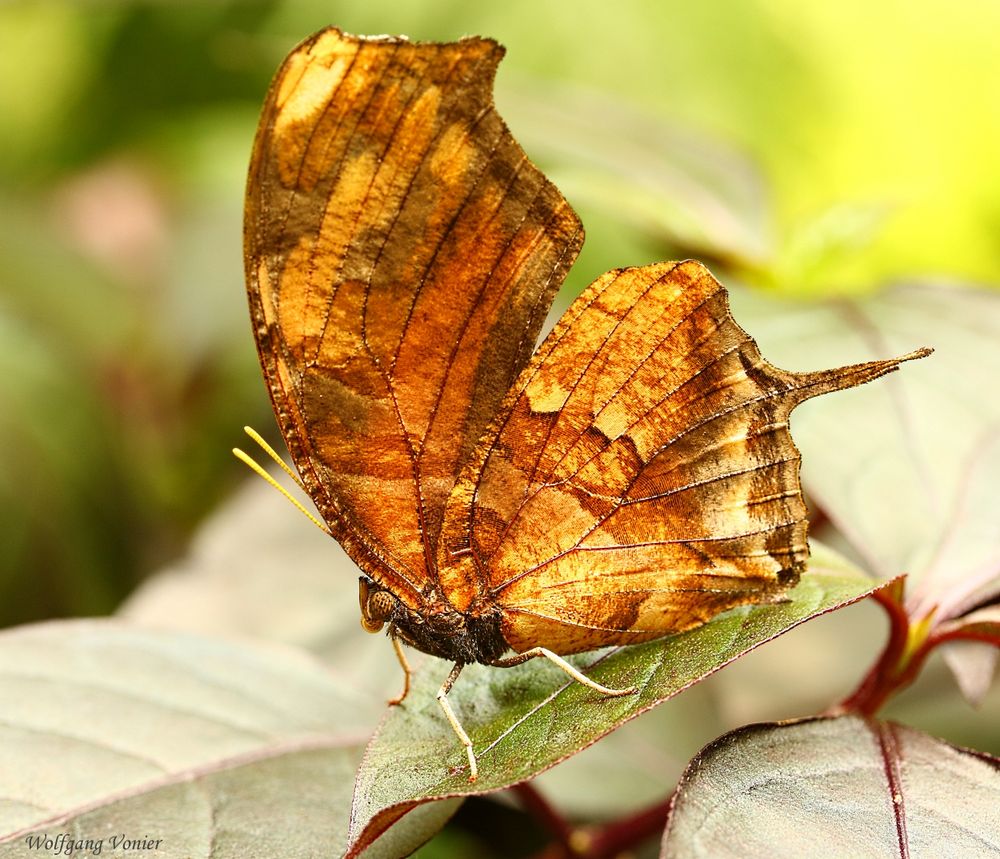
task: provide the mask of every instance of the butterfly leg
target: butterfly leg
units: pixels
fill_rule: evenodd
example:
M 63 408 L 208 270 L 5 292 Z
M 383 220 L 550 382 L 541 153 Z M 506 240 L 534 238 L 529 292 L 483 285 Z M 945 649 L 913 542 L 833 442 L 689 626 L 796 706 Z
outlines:
M 566 660 L 544 647 L 536 647 L 521 653 L 508 657 L 495 660 L 490 664 L 496 667 L 512 667 L 538 657 L 545 657 L 575 680 L 585 686 L 608 696 L 617 697 L 636 693 L 639 689 L 635 686 L 622 689 L 613 689 L 599 684 L 587 677 L 575 668 Z
M 436 698 L 453 730 L 466 750 L 470 768 L 469 782 L 477 781 L 478 773 L 478 768 L 471 741 L 455 714 L 448 700 L 447 696 L 464 667 L 464 663 L 458 662 L 454 666 L 446 679 L 437 693 Z
M 398 637 L 396 636 L 394 627 L 390 626 L 388 633 L 398 660 L 404 672 L 404 685 L 402 693 L 395 698 L 388 701 L 389 706 L 393 706 L 401 704 L 407 696 L 410 690 L 410 685 L 412 670 Z

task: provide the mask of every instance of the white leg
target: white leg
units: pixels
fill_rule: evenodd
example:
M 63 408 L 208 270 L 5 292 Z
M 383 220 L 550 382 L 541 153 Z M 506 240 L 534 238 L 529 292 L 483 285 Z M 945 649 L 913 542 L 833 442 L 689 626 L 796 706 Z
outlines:
M 408 694 L 410 690 L 410 683 L 412 670 L 409 664 L 401 643 L 394 633 L 393 629 L 390 628 L 389 633 L 392 644 L 399 662 L 404 672 L 404 687 L 402 693 L 397 697 L 388 701 L 389 706 L 393 706 L 401 704 Z
M 520 654 L 502 659 L 495 660 L 492 665 L 498 667 L 511 667 L 538 657 L 546 658 L 578 682 L 587 687 L 611 697 L 625 696 L 638 692 L 638 688 L 633 686 L 625 689 L 611 689 L 595 682 L 580 672 L 564 659 L 546 648 L 542 647 L 535 647 Z
M 449 692 L 464 667 L 464 663 L 456 663 L 436 695 L 437 700 L 453 730 L 466 750 L 470 768 L 469 782 L 477 781 L 478 770 L 472 742 L 457 718 L 447 698 Z

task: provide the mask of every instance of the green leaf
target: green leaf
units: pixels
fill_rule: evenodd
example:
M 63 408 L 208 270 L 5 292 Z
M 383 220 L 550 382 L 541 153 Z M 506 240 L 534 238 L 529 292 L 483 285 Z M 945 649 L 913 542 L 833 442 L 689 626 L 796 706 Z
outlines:
M 260 856 L 305 857 L 340 854 L 345 848 L 353 774 L 381 702 L 362 695 L 319 662 L 294 650 L 185 635 L 137 631 L 112 622 L 56 622 L 12 629 L 0 637 L 0 856 L 41 855 L 28 849 L 27 836 L 69 833 L 75 838 L 162 839 L 151 855 L 191 859 Z M 439 828 L 455 808 L 454 802 L 422 808 L 372 847 L 369 857 L 406 856 Z
M 641 690 L 636 695 L 610 699 L 566 678 L 556 667 L 538 660 L 506 671 L 477 665 L 466 667 L 449 698 L 474 744 L 479 763 L 479 781 L 470 786 L 462 748 L 442 715 L 434 695 L 448 671 L 440 661 L 430 661 L 418 672 L 409 699 L 388 713 L 368 748 L 357 778 L 351 827 L 352 856 L 412 808 L 430 800 L 496 790 L 530 778 L 584 748 L 628 720 L 667 699 L 750 650 L 810 618 L 856 601 L 872 591 L 870 580 L 830 550 L 817 545 L 810 570 L 783 604 L 736 609 L 690 632 L 646 644 L 585 655 L 575 660 L 578 667 L 599 683 L 620 688 L 635 685 Z
M 810 720 L 792 724 L 760 724 L 739 729 L 711 743 L 692 762 L 677 789 L 660 853 L 673 859 L 737 857 L 741 859 L 814 856 L 982 856 L 1000 853 L 1000 759 L 957 748 L 905 726 L 848 717 Z

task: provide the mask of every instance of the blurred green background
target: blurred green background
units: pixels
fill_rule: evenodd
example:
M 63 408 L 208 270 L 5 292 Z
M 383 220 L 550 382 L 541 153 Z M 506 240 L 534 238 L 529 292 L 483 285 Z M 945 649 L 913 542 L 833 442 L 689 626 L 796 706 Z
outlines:
M 760 0 L 703 4 L 650 0 L 472 3 L 449 0 L 353 2 L 7 3 L 0 8 L 0 620 L 5 625 L 43 617 L 107 612 L 143 577 L 180 553 L 197 525 L 246 475 L 229 453 L 244 424 L 273 427 L 252 343 L 242 286 L 241 211 L 245 169 L 260 104 L 274 68 L 295 42 L 329 23 L 357 33 L 402 33 L 418 39 L 452 39 L 469 33 L 493 36 L 509 48 L 499 79 L 498 104 L 529 151 L 565 190 L 588 226 L 588 246 L 569 284 L 577 290 L 602 270 L 688 252 L 714 259 L 733 276 L 772 291 L 804 296 L 857 291 L 913 275 L 1000 283 L 1000 5 L 986 0 L 812 3 Z

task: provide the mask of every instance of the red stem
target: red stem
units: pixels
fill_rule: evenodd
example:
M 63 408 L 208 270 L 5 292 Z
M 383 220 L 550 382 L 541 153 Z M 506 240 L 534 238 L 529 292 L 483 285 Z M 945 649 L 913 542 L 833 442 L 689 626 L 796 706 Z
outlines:
M 976 641 L 993 645 L 1000 648 L 1000 636 L 994 634 L 972 630 L 964 630 L 960 628 L 937 634 L 932 637 L 935 646 L 952 641 L 961 640 L 972 641 Z
M 572 847 L 573 828 L 569 823 L 530 782 L 514 785 L 511 789 L 517 796 L 520 803 L 526 812 L 536 819 L 541 825 L 551 833 L 561 849 L 561 853 L 552 854 L 557 855 L 573 856 Z
M 592 833 L 588 851 L 582 855 L 590 859 L 609 859 L 620 855 L 629 848 L 633 848 L 662 831 L 666 823 L 670 803 L 669 799 L 599 829 Z
M 890 623 L 889 638 L 881 655 L 853 693 L 832 709 L 832 713 L 854 712 L 867 717 L 873 717 L 890 697 L 911 684 L 919 674 L 930 653 L 939 645 L 954 640 L 972 640 L 986 642 L 1000 647 L 1000 638 L 989 633 L 961 627 L 930 632 L 910 654 L 906 653 L 912 621 L 901 604 L 901 592 L 888 588 L 873 593 L 872 597 L 886 610 Z
M 554 836 L 554 842 L 537 854 L 533 859 L 611 859 L 636 846 L 662 831 L 665 825 L 670 801 L 665 801 L 601 827 L 575 828 L 565 819 L 531 783 L 524 783 L 511 788 L 517 795 L 522 807 Z
M 901 687 L 898 682 L 901 661 L 905 652 L 909 632 L 910 620 L 899 600 L 900 594 L 891 588 L 874 591 L 872 597 L 887 613 L 890 625 L 888 640 L 880 656 L 854 692 L 833 709 L 837 712 L 853 712 L 872 717 L 881 707 L 892 692 Z

